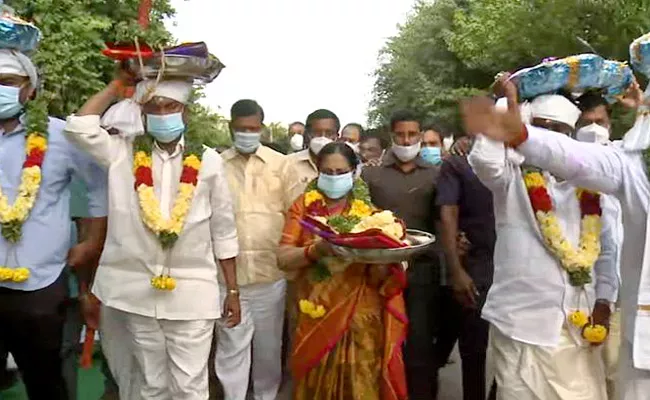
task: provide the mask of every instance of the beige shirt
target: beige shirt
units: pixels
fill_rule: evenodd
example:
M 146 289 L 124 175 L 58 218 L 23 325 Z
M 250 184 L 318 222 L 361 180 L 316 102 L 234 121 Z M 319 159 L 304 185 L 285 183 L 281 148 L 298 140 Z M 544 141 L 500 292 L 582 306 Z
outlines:
M 163 250 L 156 237 L 142 222 L 137 194 L 134 189 L 132 139 L 109 134 L 101 128 L 99 116 L 69 116 L 66 127 L 66 136 L 90 154 L 108 170 L 109 205 L 107 238 L 92 292 L 107 306 L 143 316 L 174 320 L 215 319 L 221 316 L 219 293 L 217 260 L 236 257 L 238 253 L 238 241 L 231 198 L 222 159 L 217 153 L 210 149 L 204 151 L 195 194 L 183 230 L 174 246 L 169 250 Z M 183 139 L 171 155 L 155 146 L 152 152 L 154 190 L 159 201 L 162 213 L 168 215 L 174 203 L 182 169 Z M 178 286 L 172 291 L 158 291 L 150 285 L 151 277 L 167 272 L 169 266 Z
M 276 252 L 281 238 L 285 220 L 285 213 L 296 198 L 301 194 L 295 170 L 290 164 L 287 157 L 265 146 L 260 146 L 255 153 L 247 157 L 240 154 L 233 148 L 226 150 L 222 154 L 234 207 L 239 238 L 240 253 L 237 259 L 237 283 L 242 286 L 259 283 L 270 283 L 284 278 L 283 272 L 278 268 Z
M 300 193 L 304 192 L 309 182 L 318 177 L 318 170 L 311 158 L 309 150 L 305 148 L 305 150 L 290 154 L 288 157 L 296 172 L 297 172 L 298 182 L 300 189 Z

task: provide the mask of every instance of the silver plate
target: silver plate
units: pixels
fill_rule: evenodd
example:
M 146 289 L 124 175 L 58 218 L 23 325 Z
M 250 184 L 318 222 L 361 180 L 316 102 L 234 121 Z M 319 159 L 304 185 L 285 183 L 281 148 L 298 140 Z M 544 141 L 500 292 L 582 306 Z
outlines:
M 403 261 L 407 261 L 414 257 L 419 255 L 426 251 L 436 240 L 435 236 L 426 232 L 407 228 L 405 241 L 412 244 L 407 247 L 388 249 L 361 249 L 332 245 L 333 251 L 339 257 L 352 260 L 355 262 L 371 264 L 384 264 L 399 263 Z
M 215 57 L 205 58 L 181 55 L 166 55 L 164 58 L 164 77 L 175 77 L 193 79 L 196 83 L 205 84 L 212 82 L 220 73 L 225 66 Z M 127 62 L 130 69 L 135 73 L 147 78 L 156 78 L 162 67 L 163 57 L 159 56 L 155 56 L 152 58 L 144 60 L 142 71 L 141 70 L 138 59 L 129 59 Z

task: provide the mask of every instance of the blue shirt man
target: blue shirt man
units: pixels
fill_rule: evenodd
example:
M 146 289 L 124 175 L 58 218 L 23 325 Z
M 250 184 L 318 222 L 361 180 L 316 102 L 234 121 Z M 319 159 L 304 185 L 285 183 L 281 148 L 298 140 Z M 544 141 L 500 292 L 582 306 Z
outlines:
M 30 278 L 23 283 L 0 282 L 0 287 L 26 291 L 33 291 L 47 287 L 59 277 L 66 263 L 66 257 L 71 246 L 70 183 L 75 176 L 87 183 L 88 190 L 88 216 L 93 217 L 106 217 L 107 203 L 107 176 L 105 171 L 80 150 L 66 140 L 62 133 L 65 122 L 57 119 L 50 119 L 48 131 L 48 147 L 42 167 L 42 179 L 36 201 L 28 218 L 22 226 L 22 239 L 14 245 L 0 238 L 0 260 L 5 261 L 8 267 L 27 267 L 30 271 Z M 8 198 L 10 205 L 14 201 L 21 179 L 22 164 L 25 157 L 25 150 L 26 131 L 20 124 L 14 131 L 0 136 L 0 182 L 3 194 Z

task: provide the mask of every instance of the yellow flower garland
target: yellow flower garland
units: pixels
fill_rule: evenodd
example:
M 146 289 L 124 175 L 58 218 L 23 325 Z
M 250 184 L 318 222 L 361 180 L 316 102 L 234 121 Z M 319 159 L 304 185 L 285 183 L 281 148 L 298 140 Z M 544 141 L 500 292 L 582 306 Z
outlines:
M 600 235 L 602 228 L 601 217 L 597 215 L 584 215 L 581 220 L 581 227 L 579 244 L 576 249 L 565 237 L 556 214 L 552 211 L 533 210 L 545 243 L 550 251 L 556 256 L 565 270 L 570 273 L 579 271 L 590 272 L 599 256 L 600 252 Z M 538 172 L 524 174 L 525 187 L 530 191 L 537 188 L 546 188 L 546 183 L 542 174 Z M 578 197 L 584 192 L 580 189 L 575 192 Z

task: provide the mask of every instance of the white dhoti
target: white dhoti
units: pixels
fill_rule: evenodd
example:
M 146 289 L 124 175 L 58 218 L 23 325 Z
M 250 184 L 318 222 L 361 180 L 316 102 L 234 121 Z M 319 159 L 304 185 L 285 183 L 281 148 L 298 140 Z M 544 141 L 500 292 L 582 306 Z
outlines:
M 231 329 L 225 328 L 223 324 L 217 323 L 217 343 L 215 359 L 216 373 L 224 389 L 225 398 L 229 400 L 246 400 L 252 361 L 252 376 L 254 400 L 275 400 L 282 380 L 282 365 L 281 361 L 286 289 L 286 280 L 281 280 L 270 284 L 256 284 L 240 287 L 241 324 Z M 227 292 L 226 288 L 221 288 L 222 300 Z
M 135 399 L 160 400 L 205 400 L 209 399 L 208 386 L 208 360 L 214 329 L 214 320 L 165 320 L 128 313 L 124 313 L 130 338 L 127 342 L 131 347 L 141 380 L 140 389 Z
M 603 359 L 605 368 L 607 393 L 609 400 L 618 400 L 619 398 L 617 384 L 619 377 L 619 356 L 621 344 L 621 314 L 618 308 L 611 316 L 607 341 L 603 345 Z
M 633 358 L 632 345 L 629 340 L 624 340 L 621 344 L 619 380 L 617 386 L 620 400 L 650 400 L 650 371 L 634 368 L 633 363 Z
M 109 368 L 119 388 L 119 393 L 120 399 L 139 399 L 139 381 L 140 375 L 137 370 L 137 367 L 131 346 L 130 334 L 126 327 L 126 313 L 113 308 L 102 305 L 100 313 L 100 342 L 103 354 L 108 363 Z
M 497 382 L 497 400 L 607 400 L 604 366 L 600 347 L 583 347 L 576 345 L 566 328 L 563 328 L 560 343 L 555 347 L 545 347 L 523 343 L 505 336 L 495 327 L 491 325 L 489 348 Z

